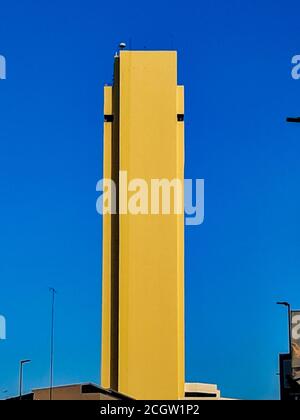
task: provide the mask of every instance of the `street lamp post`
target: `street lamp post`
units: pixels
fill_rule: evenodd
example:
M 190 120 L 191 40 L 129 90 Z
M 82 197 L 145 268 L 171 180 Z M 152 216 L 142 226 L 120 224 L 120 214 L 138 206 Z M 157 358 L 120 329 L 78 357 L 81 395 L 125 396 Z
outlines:
M 292 338 L 291 321 L 291 305 L 287 302 L 277 302 L 277 305 L 280 305 L 286 307 L 288 311 L 288 322 L 289 340 L 289 353 L 291 357 L 292 351 Z
M 50 379 L 49 396 L 49 400 L 52 400 L 53 396 L 53 380 L 54 360 L 54 332 L 55 312 L 55 296 L 57 292 L 54 288 L 50 287 L 49 290 L 51 294 L 51 329 L 50 350 Z
M 297 118 L 293 117 L 289 117 L 288 119 L 287 117 L 287 122 L 290 123 L 300 123 L 300 117 L 295 117 Z
M 289 318 L 289 348 L 290 356 L 292 353 L 292 333 L 291 316 L 292 318 L 291 311 L 291 305 L 287 302 L 278 302 L 279 305 L 282 305 L 287 307 L 288 308 Z M 300 117 L 288 117 L 286 121 L 289 123 L 300 123 Z
M 19 386 L 19 398 L 21 401 L 22 397 L 23 381 L 23 366 L 31 362 L 31 360 L 27 359 L 25 360 L 21 360 L 20 363 L 20 369 Z

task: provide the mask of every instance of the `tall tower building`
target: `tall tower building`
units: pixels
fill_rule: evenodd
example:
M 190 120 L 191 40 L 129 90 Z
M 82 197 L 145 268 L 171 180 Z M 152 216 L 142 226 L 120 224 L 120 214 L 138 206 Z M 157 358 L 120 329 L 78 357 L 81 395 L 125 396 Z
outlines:
M 106 387 L 137 399 L 168 399 L 175 400 L 184 398 L 184 214 L 151 214 L 151 207 L 149 214 L 125 214 L 123 197 L 117 200 L 117 215 L 104 214 L 103 247 L 102 385 Z M 127 171 L 128 182 L 133 179 L 143 179 L 151 187 L 151 180 L 181 180 L 184 184 L 184 88 L 177 85 L 177 52 L 122 51 L 115 57 L 113 87 L 105 86 L 104 121 L 104 178 L 114 179 L 118 194 L 121 190 L 120 171 Z

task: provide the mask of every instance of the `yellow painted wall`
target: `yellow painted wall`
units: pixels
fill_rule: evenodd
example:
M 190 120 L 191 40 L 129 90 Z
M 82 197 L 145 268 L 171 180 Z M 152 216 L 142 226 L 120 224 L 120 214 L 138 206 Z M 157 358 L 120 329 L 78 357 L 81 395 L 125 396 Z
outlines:
M 119 391 L 138 399 L 180 399 L 184 394 L 184 215 L 157 216 L 153 215 L 121 215 L 120 219 L 119 316 Z M 120 170 L 128 172 L 128 178 L 142 178 L 150 182 L 154 179 L 165 179 L 184 178 L 184 133 L 183 122 L 177 122 L 177 113 L 183 113 L 183 88 L 177 87 L 177 54 L 173 52 L 134 52 L 122 51 L 120 55 Z

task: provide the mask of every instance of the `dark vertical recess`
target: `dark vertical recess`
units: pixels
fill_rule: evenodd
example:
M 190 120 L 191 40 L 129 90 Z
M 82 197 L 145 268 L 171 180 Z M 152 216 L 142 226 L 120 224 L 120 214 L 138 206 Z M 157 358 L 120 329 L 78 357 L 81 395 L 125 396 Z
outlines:
M 120 156 L 120 118 L 119 114 L 120 108 L 120 58 L 116 56 L 114 66 L 113 101 L 113 116 L 112 139 L 112 179 L 115 183 L 116 187 L 116 214 L 112 215 L 111 226 L 111 388 L 117 392 L 119 387 L 119 382 L 118 378 L 119 374 L 119 294 L 119 178 Z

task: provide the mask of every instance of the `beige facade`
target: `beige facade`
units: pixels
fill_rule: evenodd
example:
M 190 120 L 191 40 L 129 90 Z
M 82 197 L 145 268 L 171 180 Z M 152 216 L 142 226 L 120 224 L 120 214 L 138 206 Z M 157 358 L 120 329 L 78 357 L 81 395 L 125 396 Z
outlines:
M 229 400 L 231 399 L 221 397 L 221 391 L 219 390 L 217 385 L 210 384 L 196 383 L 186 383 L 185 386 L 185 400 L 193 400 L 197 401 L 202 400 Z

